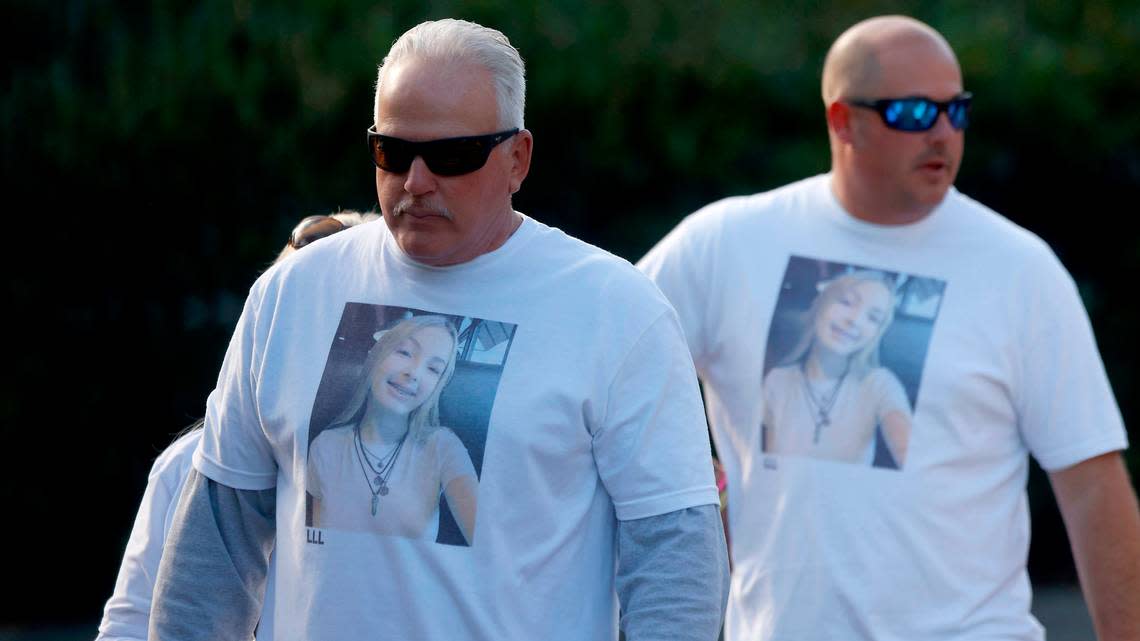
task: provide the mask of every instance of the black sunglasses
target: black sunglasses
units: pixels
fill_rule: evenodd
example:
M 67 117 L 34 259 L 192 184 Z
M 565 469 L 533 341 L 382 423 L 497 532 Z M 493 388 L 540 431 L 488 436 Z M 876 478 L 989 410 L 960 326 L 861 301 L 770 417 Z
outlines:
M 878 112 L 885 125 L 889 128 L 907 132 L 921 132 L 929 130 L 934 127 L 940 113 L 945 112 L 952 127 L 958 130 L 965 130 L 969 123 L 969 112 L 973 95 L 969 92 L 965 92 L 947 101 L 940 102 L 921 96 L 872 100 L 851 99 L 844 101 L 854 106 L 872 109 Z
M 295 249 L 299 249 L 319 239 L 338 233 L 347 227 L 339 220 L 329 215 L 314 215 L 307 217 L 300 221 L 290 234 L 288 244 Z
M 492 134 L 450 138 L 418 142 L 414 142 L 380 134 L 372 126 L 368 130 L 368 146 L 373 163 L 380 169 L 394 173 L 406 173 L 416 157 L 421 157 L 432 172 L 440 176 L 458 176 L 476 171 L 485 165 L 493 148 L 517 134 L 520 130 L 516 128 Z

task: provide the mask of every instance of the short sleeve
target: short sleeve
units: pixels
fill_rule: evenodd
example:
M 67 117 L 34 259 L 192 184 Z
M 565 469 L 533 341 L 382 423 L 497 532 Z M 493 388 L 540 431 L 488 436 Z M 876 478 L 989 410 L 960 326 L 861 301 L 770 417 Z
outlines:
M 204 436 L 194 456 L 194 465 L 203 475 L 217 482 L 235 489 L 259 490 L 273 488 L 276 482 L 276 463 L 257 410 L 257 381 L 268 328 L 271 324 L 272 306 L 267 304 L 263 294 L 266 280 L 263 276 L 254 286 L 246 302 L 225 356 L 216 386 L 207 401 Z
M 331 430 L 326 430 L 317 436 L 310 445 L 306 465 L 306 492 L 318 500 L 324 500 L 324 486 L 321 470 L 328 469 L 334 464 L 327 460 L 329 456 L 328 450 L 331 444 Z
M 441 487 L 445 487 L 454 479 L 465 476 L 476 478 L 476 474 L 467 449 L 456 435 L 449 428 L 439 428 L 433 436 L 435 440 L 439 467 Z
M 890 370 L 883 368 L 877 368 L 871 372 L 873 377 L 872 390 L 876 403 L 876 418 L 879 423 L 883 422 L 884 417 L 893 412 L 900 412 L 911 418 L 913 414 L 904 388 L 899 380 Z
M 1018 367 L 1019 373 L 1014 395 L 1022 436 L 1031 452 L 1045 470 L 1051 471 L 1070 466 L 1097 455 L 1127 447 L 1127 438 L 1122 418 L 1097 348 L 1090 323 L 1074 282 L 1050 253 L 1051 264 L 1034 270 L 1034 279 L 1028 301 Z
M 700 249 L 695 214 L 686 219 L 667 235 L 637 263 L 637 267 L 653 281 L 673 306 L 678 316 L 684 334 L 685 342 L 697 367 L 703 367 L 710 354 L 707 338 L 708 331 L 706 315 L 711 307 L 707 297 L 714 288 L 708 286 L 715 276 L 711 271 L 714 267 Z
M 696 506 L 718 503 L 706 423 L 695 372 L 675 315 L 668 309 L 648 327 L 625 356 L 610 386 L 602 422 L 593 432 L 593 453 L 602 482 L 613 500 L 617 517 L 621 520 L 638 519 Z

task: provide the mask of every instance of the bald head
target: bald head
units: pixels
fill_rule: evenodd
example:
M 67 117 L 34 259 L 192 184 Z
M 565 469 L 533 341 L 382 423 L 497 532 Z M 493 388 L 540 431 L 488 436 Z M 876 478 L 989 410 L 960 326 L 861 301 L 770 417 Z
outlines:
M 822 97 L 826 106 L 842 98 L 874 96 L 884 83 L 885 57 L 897 52 L 924 49 L 940 57 L 944 57 L 957 68 L 957 59 L 948 42 L 936 31 L 924 23 L 909 17 L 893 15 L 871 18 L 855 24 L 838 37 L 830 49 L 825 60 L 822 77 Z

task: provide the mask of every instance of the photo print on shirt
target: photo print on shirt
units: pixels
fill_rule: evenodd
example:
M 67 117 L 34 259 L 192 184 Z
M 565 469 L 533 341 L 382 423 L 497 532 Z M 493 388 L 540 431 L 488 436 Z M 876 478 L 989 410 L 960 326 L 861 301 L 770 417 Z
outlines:
M 913 421 L 926 355 L 946 286 L 944 280 L 791 255 L 773 313 L 765 353 L 763 386 L 764 410 L 760 447 L 766 455 L 817 458 L 896 470 L 904 468 L 913 428 Z
M 463 546 L 473 545 L 480 479 L 490 417 L 499 384 L 515 334 L 516 324 L 409 308 L 347 302 L 326 363 L 311 415 L 306 463 L 306 528 L 364 532 Z

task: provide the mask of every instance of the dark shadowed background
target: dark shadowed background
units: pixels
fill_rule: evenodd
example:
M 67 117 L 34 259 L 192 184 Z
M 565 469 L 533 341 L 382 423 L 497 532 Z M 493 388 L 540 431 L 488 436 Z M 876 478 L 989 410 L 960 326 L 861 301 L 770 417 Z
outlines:
M 6 464 L 2 484 L 6 586 L 0 625 L 85 624 L 99 619 L 152 461 L 179 430 L 201 414 L 246 291 L 303 215 L 375 206 L 373 170 L 364 148 L 376 65 L 397 34 L 426 18 L 452 16 L 473 19 L 506 32 L 529 64 L 527 123 L 535 137 L 533 172 L 515 201 L 520 210 L 634 261 L 691 210 L 718 197 L 762 190 L 829 168 L 819 82 L 822 58 L 833 37 L 858 19 L 885 12 L 909 12 L 941 30 L 956 48 L 976 102 L 958 188 L 1047 239 L 1078 281 L 1127 423 L 1137 424 L 1140 241 L 1133 218 L 1140 176 L 1140 7 L 1131 1 L 963 2 L 696 2 L 673 0 L 498 2 L 351 1 L 286 3 L 227 1 L 0 0 L 2 200 L 8 221 L 2 273 L 8 363 L 0 403 Z M 1045 478 L 1036 471 L 1029 486 L 1035 521 L 1030 572 L 1040 584 L 1074 581 L 1066 540 Z

